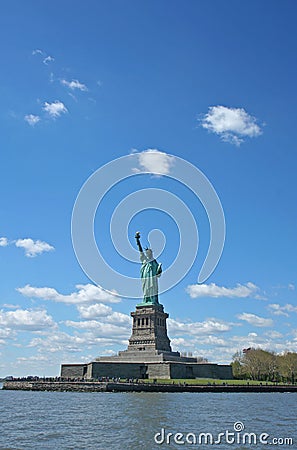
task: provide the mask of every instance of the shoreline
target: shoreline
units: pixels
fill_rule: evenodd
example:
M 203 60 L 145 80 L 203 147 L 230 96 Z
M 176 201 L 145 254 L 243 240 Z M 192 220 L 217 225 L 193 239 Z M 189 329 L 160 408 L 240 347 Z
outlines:
M 207 385 L 173 384 L 120 382 L 106 382 L 52 381 L 4 381 L 2 390 L 42 391 L 57 392 L 151 392 L 176 393 L 181 392 L 204 393 L 276 393 L 289 393 L 297 392 L 297 385 L 285 385 L 281 384 L 277 385 Z

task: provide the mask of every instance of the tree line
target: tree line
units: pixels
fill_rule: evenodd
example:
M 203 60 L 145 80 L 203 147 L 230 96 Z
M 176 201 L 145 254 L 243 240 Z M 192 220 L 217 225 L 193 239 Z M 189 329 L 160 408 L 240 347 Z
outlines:
M 239 379 L 248 379 L 260 381 L 264 381 L 294 383 L 297 381 L 297 353 L 293 352 L 286 352 L 282 354 L 278 354 L 258 348 L 250 348 L 236 353 L 233 357 L 233 362 L 231 363 L 233 371 L 234 378 Z

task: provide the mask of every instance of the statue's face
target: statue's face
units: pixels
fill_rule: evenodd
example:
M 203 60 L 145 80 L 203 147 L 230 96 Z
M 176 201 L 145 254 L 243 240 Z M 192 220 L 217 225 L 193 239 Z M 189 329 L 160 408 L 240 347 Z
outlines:
M 146 255 L 150 260 L 153 256 L 153 254 L 151 249 L 147 249 L 146 251 Z

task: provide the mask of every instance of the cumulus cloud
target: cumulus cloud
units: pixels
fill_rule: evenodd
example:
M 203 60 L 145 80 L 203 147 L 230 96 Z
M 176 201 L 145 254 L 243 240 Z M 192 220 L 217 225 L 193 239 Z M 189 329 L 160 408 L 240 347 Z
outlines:
M 191 298 L 208 297 L 212 297 L 216 298 L 220 297 L 239 298 L 252 297 L 259 289 L 256 285 L 251 282 L 249 282 L 244 285 L 238 284 L 233 288 L 227 288 L 222 286 L 218 286 L 214 283 L 208 284 L 200 284 L 190 285 L 186 288 L 186 292 L 190 295 Z
M 54 247 L 45 242 L 38 240 L 34 241 L 33 239 L 29 238 L 23 239 L 19 239 L 10 241 L 5 237 L 1 237 L 0 240 L 0 247 L 3 246 L 1 247 L 7 246 L 13 244 L 17 247 L 22 248 L 25 250 L 25 255 L 28 257 L 34 257 L 45 252 L 51 251 L 54 250 Z
M 287 304 L 283 306 L 282 306 L 279 304 L 272 304 L 268 305 L 274 315 L 278 315 L 278 316 L 282 315 L 286 317 L 289 317 L 289 313 L 293 312 L 297 313 L 297 306 L 295 306 L 291 304 Z
M 40 117 L 37 115 L 29 114 L 24 116 L 24 120 L 31 126 L 33 126 L 37 124 L 40 120 Z
M 58 352 L 76 353 L 80 352 L 87 347 L 96 346 L 96 348 L 103 346 L 110 346 L 116 344 L 124 345 L 122 338 L 113 336 L 109 337 L 100 337 L 96 332 L 96 327 L 90 331 L 84 329 L 83 332 L 75 332 L 74 334 L 70 334 L 56 330 L 49 330 L 44 337 L 36 337 L 31 340 L 27 347 L 36 348 L 38 352 L 46 352 L 46 354 L 54 354 Z M 89 362 L 95 355 L 91 355 L 85 358 L 85 361 Z M 77 362 L 77 356 L 73 362 Z M 57 362 L 58 365 L 61 360 L 60 358 Z M 68 355 L 67 359 L 70 359 Z M 65 355 L 64 357 L 63 356 L 65 362 Z
M 119 324 L 125 326 L 129 328 L 130 331 L 131 327 L 131 317 L 128 315 L 120 312 L 115 311 L 111 313 L 113 314 L 108 315 L 105 322 Z
M 40 288 L 27 285 L 16 290 L 26 297 L 36 298 L 69 304 L 75 304 L 86 303 L 90 302 L 99 301 L 107 303 L 117 303 L 121 301 L 119 298 L 112 294 L 103 290 L 101 287 L 90 284 L 83 285 L 75 285 L 79 292 L 74 292 L 68 295 L 60 294 L 56 289 L 47 287 L 42 287 Z M 84 312 L 87 314 L 87 311 Z
M 258 316 L 254 314 L 248 313 L 243 313 L 238 315 L 237 314 L 237 318 L 241 320 L 245 321 L 251 325 L 258 327 L 272 327 L 273 325 L 273 320 L 271 319 L 263 318 Z
M 45 310 L 28 310 L 18 309 L 14 311 L 0 311 L 0 326 L 6 327 L 18 330 L 29 330 L 33 331 L 51 327 L 53 327 L 55 324 L 51 316 L 49 316 Z
M 212 318 L 202 322 L 183 322 L 176 320 L 172 319 L 168 319 L 168 325 L 169 333 L 173 336 L 179 336 L 183 333 L 196 336 L 207 335 L 218 332 L 225 332 L 231 329 L 232 324 L 216 319 Z
M 109 316 L 112 312 L 112 308 L 108 306 L 101 303 L 97 303 L 92 305 L 86 306 L 80 306 L 80 304 L 77 308 L 81 317 L 85 319 L 92 319 L 104 316 Z
M 137 153 L 139 165 L 139 167 L 133 169 L 134 172 L 146 172 L 156 175 L 168 175 L 174 163 L 174 157 L 156 149 L 148 149 L 142 152 Z
M 88 89 L 86 85 L 82 83 L 77 80 L 68 81 L 64 79 L 63 79 L 59 81 L 61 82 L 61 84 L 67 87 L 72 90 L 77 90 L 75 89 L 82 91 L 88 91 Z
M 220 136 L 223 141 L 227 141 L 238 146 L 243 142 L 246 137 L 258 137 L 263 132 L 257 123 L 257 119 L 249 114 L 242 108 L 229 108 L 221 105 L 215 106 L 209 107 L 207 115 L 206 113 L 201 121 L 201 125 L 203 128 Z
M 68 111 L 64 104 L 60 101 L 57 100 L 51 103 L 45 102 L 43 108 L 44 111 L 48 113 L 50 117 L 55 118 L 56 118 L 62 115 L 63 114 L 68 112 Z
M 5 237 L 1 237 L 0 240 L 0 247 L 4 247 L 9 245 L 8 239 Z
M 30 238 L 25 238 L 27 239 L 19 239 L 15 241 L 15 243 L 16 247 L 23 248 L 25 251 L 25 255 L 28 257 L 36 257 L 36 256 L 45 252 L 53 251 L 54 247 L 45 242 L 38 240 L 34 241 L 34 240 Z
M 110 323 L 120 324 L 128 326 L 131 326 L 131 319 L 129 315 L 118 312 L 112 310 L 112 308 L 108 306 L 101 303 L 96 303 L 88 306 L 82 305 L 77 305 L 77 309 L 81 318 L 89 320 L 100 319 L 105 322 Z
M 129 324 L 125 325 L 127 326 L 108 323 L 95 320 L 79 321 L 78 322 L 69 320 L 64 322 L 66 326 L 75 328 L 81 330 L 86 330 L 95 333 L 94 336 L 98 337 L 107 338 L 107 337 L 112 338 L 116 337 L 118 338 L 125 339 L 129 338 L 131 332 Z

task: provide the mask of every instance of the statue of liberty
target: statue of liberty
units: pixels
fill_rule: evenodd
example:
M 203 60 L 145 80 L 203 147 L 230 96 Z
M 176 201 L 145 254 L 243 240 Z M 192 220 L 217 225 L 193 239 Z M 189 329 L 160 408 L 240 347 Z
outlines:
M 136 241 L 140 254 L 140 260 L 142 264 L 140 269 L 142 284 L 143 296 L 143 300 L 142 304 L 150 304 L 159 305 L 158 298 L 158 279 L 161 275 L 162 271 L 162 264 L 160 264 L 154 259 L 152 249 L 146 248 L 144 253 L 142 246 L 140 242 L 140 234 L 138 231 L 135 236 Z

